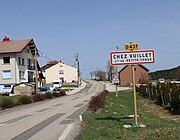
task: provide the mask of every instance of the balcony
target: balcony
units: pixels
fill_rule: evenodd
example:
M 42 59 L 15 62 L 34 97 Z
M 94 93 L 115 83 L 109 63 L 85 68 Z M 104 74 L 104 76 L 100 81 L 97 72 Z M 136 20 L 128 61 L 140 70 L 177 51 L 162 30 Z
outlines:
M 35 67 L 33 66 L 27 66 L 28 68 L 28 70 L 35 70 Z

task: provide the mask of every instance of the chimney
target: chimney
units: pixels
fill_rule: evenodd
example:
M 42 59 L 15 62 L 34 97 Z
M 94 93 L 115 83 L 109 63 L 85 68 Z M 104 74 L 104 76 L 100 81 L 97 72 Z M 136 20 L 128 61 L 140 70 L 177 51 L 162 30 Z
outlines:
M 3 41 L 4 42 L 9 42 L 10 40 L 11 39 L 6 36 L 4 36 Z

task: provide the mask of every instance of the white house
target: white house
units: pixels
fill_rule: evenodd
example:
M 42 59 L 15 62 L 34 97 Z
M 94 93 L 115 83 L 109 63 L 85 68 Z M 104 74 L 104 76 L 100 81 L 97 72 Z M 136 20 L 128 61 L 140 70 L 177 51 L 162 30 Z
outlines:
M 63 82 L 71 82 L 75 81 L 76 82 L 78 77 L 77 74 L 77 68 L 75 68 L 58 61 L 50 61 L 50 62 L 41 68 L 42 72 L 45 77 L 46 84 L 50 84 L 55 80 L 61 80 Z
M 34 67 L 35 57 L 35 51 L 38 56 L 38 51 L 35 44 L 33 39 L 21 40 L 11 40 L 7 37 L 4 37 L 2 42 L 0 42 L 0 92 L 4 92 L 8 91 L 9 92 L 14 84 L 17 84 L 23 82 L 34 82 L 34 75 L 35 71 Z M 39 80 L 42 78 L 38 77 Z M 40 67 L 38 65 L 39 69 L 40 71 Z M 35 62 L 38 64 L 38 61 Z

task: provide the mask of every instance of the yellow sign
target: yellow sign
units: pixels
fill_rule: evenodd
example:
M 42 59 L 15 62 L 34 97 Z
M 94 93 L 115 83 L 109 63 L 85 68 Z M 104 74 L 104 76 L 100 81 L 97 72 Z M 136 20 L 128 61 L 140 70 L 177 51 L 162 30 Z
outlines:
M 125 50 L 138 50 L 139 48 L 139 44 L 135 43 L 137 44 L 133 44 L 132 43 L 128 44 L 125 44 L 124 47 Z

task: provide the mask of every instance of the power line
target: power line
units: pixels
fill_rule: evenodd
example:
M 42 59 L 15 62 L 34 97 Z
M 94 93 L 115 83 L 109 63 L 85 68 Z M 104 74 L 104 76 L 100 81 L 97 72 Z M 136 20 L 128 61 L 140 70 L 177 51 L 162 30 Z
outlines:
M 48 60 L 52 61 L 52 59 L 47 56 L 47 55 L 43 53 L 38 49 L 38 50 L 42 55 L 42 56 L 47 58 Z

